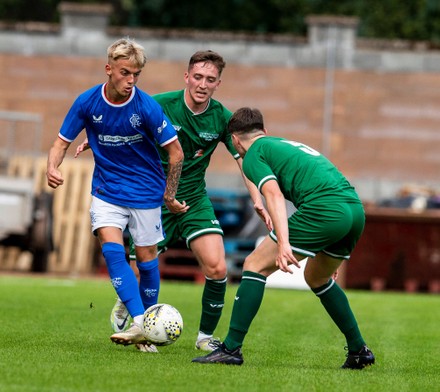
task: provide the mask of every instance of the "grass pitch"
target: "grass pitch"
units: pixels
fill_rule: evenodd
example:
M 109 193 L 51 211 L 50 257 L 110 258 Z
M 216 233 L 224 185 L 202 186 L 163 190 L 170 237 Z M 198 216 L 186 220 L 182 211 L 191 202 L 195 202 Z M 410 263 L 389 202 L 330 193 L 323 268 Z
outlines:
M 389 391 L 409 392 L 438 390 L 440 383 L 440 296 L 424 294 L 380 293 L 348 291 L 348 295 L 364 336 L 376 356 L 376 366 L 360 371 L 339 370 L 345 358 L 344 339 L 322 308 L 318 299 L 309 291 L 267 289 L 263 303 L 246 339 L 243 350 L 245 362 L 243 366 L 205 365 L 190 363 L 193 357 L 200 355 L 194 348 L 200 310 L 202 286 L 186 283 L 166 281 L 162 283 L 160 302 L 170 303 L 181 311 L 184 321 L 183 334 L 175 344 L 161 348 L 159 354 L 141 353 L 132 346 L 117 346 L 110 341 L 109 313 L 114 303 L 115 295 L 108 279 L 71 279 L 0 275 L 0 392 L 72 392 L 91 391 L 95 392 L 150 391 L 235 391 L 239 392 L 280 391 Z M 224 313 L 216 334 L 221 338 L 225 338 L 237 285 L 229 285 Z

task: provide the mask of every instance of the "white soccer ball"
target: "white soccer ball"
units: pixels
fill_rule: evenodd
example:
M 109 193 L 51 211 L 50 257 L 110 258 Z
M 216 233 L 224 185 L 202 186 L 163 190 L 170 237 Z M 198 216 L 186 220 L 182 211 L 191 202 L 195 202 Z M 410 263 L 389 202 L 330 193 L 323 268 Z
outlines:
M 152 343 L 158 346 L 163 346 L 173 344 L 180 336 L 183 329 L 183 320 L 179 310 L 168 304 L 157 304 L 148 308 L 145 312 L 143 326 L 146 338 Z

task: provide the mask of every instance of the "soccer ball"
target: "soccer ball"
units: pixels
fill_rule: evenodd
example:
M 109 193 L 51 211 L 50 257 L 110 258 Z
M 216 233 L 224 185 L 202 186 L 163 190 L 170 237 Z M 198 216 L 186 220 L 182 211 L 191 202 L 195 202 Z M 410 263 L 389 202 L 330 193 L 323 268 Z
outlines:
M 148 308 L 145 312 L 143 326 L 147 340 L 158 346 L 163 346 L 173 344 L 180 336 L 183 329 L 183 320 L 181 315 L 177 309 L 168 304 L 157 304 Z

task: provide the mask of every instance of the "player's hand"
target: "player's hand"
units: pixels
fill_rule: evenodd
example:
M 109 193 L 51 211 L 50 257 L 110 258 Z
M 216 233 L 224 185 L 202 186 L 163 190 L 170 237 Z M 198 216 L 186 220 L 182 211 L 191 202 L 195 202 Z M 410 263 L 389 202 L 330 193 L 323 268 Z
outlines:
M 74 158 L 76 158 L 84 151 L 90 148 L 89 144 L 88 143 L 88 139 L 85 139 L 77 148 L 75 153 Z
M 271 218 L 268 212 L 263 205 L 254 204 L 254 209 L 266 226 L 269 231 L 271 231 L 273 230 L 273 226 Z
M 49 186 L 52 188 L 56 189 L 56 188 L 64 183 L 64 180 L 60 171 L 56 169 L 49 169 L 46 173 L 47 181 Z
M 293 274 L 293 272 L 289 266 L 293 264 L 294 265 L 298 268 L 300 268 L 300 265 L 298 261 L 294 256 L 291 249 L 290 244 L 286 243 L 288 244 L 278 244 L 278 254 L 276 260 L 276 264 L 279 269 L 284 272 L 288 273 Z
M 174 214 L 183 213 L 187 212 L 190 207 L 187 205 L 185 201 L 181 202 L 174 198 L 171 200 L 164 198 L 164 201 L 167 208 L 170 212 Z

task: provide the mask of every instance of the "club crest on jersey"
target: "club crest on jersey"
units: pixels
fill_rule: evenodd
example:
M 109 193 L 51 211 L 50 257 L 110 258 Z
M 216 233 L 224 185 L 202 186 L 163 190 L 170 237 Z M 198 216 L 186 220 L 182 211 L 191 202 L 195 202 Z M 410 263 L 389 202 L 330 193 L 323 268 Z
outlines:
M 135 128 L 139 127 L 141 125 L 140 116 L 137 114 L 132 114 L 131 119 L 130 117 L 130 122 L 132 127 Z
M 202 149 L 198 149 L 200 150 L 196 150 L 192 158 L 193 159 L 200 157 L 202 157 L 204 154 L 204 150 Z
M 98 116 L 92 115 L 93 119 L 93 122 L 96 123 L 102 123 L 103 114 L 102 116 L 102 114 Z

